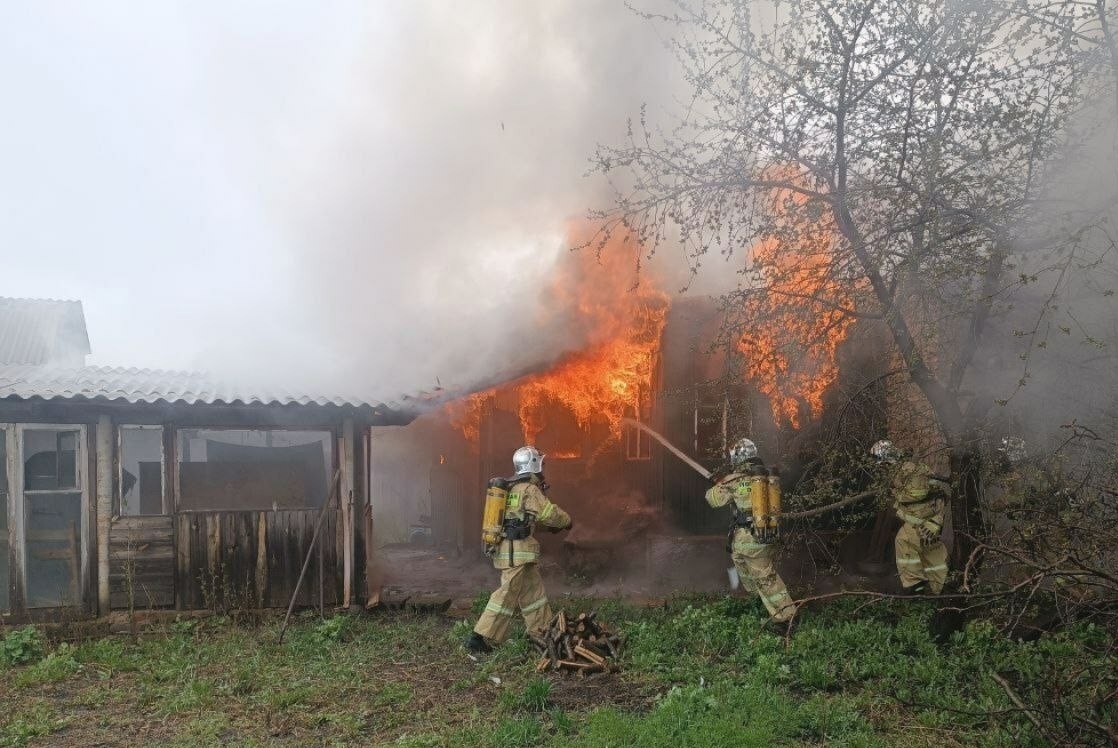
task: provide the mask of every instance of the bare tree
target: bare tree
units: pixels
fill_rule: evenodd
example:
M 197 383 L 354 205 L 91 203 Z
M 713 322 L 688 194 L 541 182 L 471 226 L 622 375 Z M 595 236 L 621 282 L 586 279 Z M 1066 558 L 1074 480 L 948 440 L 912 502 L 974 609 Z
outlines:
M 1053 295 L 1059 293 L 1059 269 L 1076 260 L 1079 217 L 1061 222 L 1050 218 L 1065 209 L 1041 188 L 1047 167 L 1065 144 L 1069 121 L 1084 105 L 1083 27 L 1097 10 L 1093 3 L 1025 1 L 1010 4 L 946 0 L 695 0 L 679 0 L 670 14 L 637 11 L 651 22 L 664 24 L 693 94 L 682 116 L 666 130 L 642 112 L 623 144 L 599 148 L 593 163 L 617 185 L 615 205 L 596 213 L 605 233 L 632 232 L 652 251 L 666 243 L 683 242 L 698 273 L 714 252 L 751 254 L 739 290 L 729 296 L 729 304 L 781 317 L 825 310 L 828 321 L 800 345 L 809 347 L 849 320 L 875 320 L 885 329 L 901 370 L 925 398 L 948 452 L 958 500 L 953 503 L 956 563 L 966 561 L 985 534 L 980 504 L 981 428 L 999 395 L 973 376 L 973 362 L 994 317 L 1025 287 L 1050 280 Z M 801 272 L 807 261 L 815 281 L 789 285 L 787 274 Z M 736 321 L 746 332 L 758 319 L 745 314 Z M 1018 272 L 1023 258 L 1031 258 L 1029 273 Z

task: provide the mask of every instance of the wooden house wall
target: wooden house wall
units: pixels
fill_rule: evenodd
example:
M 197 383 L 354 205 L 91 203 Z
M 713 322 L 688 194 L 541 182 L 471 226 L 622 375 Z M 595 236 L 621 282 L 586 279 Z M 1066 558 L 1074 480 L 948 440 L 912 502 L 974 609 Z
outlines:
M 109 543 L 109 569 L 110 606 L 115 609 L 128 608 L 141 609 L 167 607 L 174 604 L 175 574 L 175 545 L 173 541 L 173 517 L 168 515 L 115 517 L 111 521 Z
M 109 609 L 176 607 L 184 610 L 217 607 L 283 607 L 291 596 L 319 515 L 319 509 L 177 511 L 175 433 L 178 428 L 288 428 L 330 431 L 334 436 L 334 468 L 345 458 L 339 444 L 344 418 L 355 416 L 351 409 L 262 406 L 258 407 L 0 400 L 0 423 L 70 424 L 86 426 L 86 489 L 89 493 L 85 548 L 81 561 L 82 611 L 87 614 L 98 610 L 98 559 L 100 540 L 107 541 Z M 365 501 L 364 452 L 359 443 L 344 452 L 354 455 L 334 509 L 328 511 L 297 602 L 301 605 L 340 604 L 344 598 L 345 527 L 341 516 L 349 509 L 349 489 L 354 493 L 352 556 L 352 602 L 364 592 L 362 554 L 367 540 L 356 530 Z M 119 516 L 117 505 L 117 429 L 123 425 L 158 425 L 164 427 L 165 465 L 163 478 L 171 513 L 162 515 Z M 111 432 L 109 456 L 99 454 L 98 426 L 107 419 Z M 12 619 L 30 617 L 18 596 L 11 601 Z M 370 421 L 367 415 L 354 419 L 353 437 L 360 438 Z M 104 486 L 111 486 L 111 502 L 101 502 Z M 103 524 L 98 509 L 111 506 Z
M 708 468 L 717 468 L 722 460 L 722 411 L 725 395 L 714 383 L 724 375 L 726 363 L 725 356 L 712 354 L 709 350 L 715 339 L 718 323 L 717 310 L 712 303 L 703 299 L 688 299 L 672 306 L 662 341 L 661 385 L 655 417 L 662 433 L 670 442 Z M 725 533 L 728 519 L 724 512 L 713 510 L 705 504 L 704 495 L 711 482 L 685 463 L 669 455 L 662 459 L 662 489 L 663 505 L 670 521 L 684 532 L 703 535 Z
M 283 607 L 287 605 L 307 554 L 319 513 L 316 509 L 295 511 L 201 512 L 180 513 L 174 517 L 174 538 L 176 549 L 177 607 L 181 609 L 244 608 Z M 341 541 L 337 510 L 327 511 L 296 605 L 317 605 L 320 599 L 327 605 L 335 605 L 341 600 L 342 580 L 339 553 Z

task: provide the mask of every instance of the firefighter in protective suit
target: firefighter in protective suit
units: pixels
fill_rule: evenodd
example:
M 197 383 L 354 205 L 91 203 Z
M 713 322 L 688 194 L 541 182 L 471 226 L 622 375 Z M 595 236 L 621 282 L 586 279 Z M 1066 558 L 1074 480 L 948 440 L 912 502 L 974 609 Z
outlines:
M 951 491 L 945 481 L 934 476 L 930 468 L 924 463 L 905 459 L 900 451 L 889 440 L 880 440 L 872 446 L 871 453 L 880 463 L 891 466 L 891 489 L 897 516 L 903 523 L 895 538 L 896 563 L 901 584 L 906 594 L 916 595 L 941 592 L 948 573 L 947 550 L 941 536 L 944 524 L 945 502 Z
M 705 497 L 709 505 L 716 508 L 731 505 L 733 512 L 733 521 L 730 532 L 729 550 L 739 577 L 747 590 L 757 593 L 771 617 L 771 623 L 779 628 L 791 620 L 797 608 L 789 595 L 786 585 L 774 568 L 773 561 L 775 533 L 761 532 L 755 526 L 751 494 L 757 478 L 767 473 L 758 455 L 757 447 L 753 441 L 743 438 L 731 447 L 729 454 L 733 471 L 708 490 Z
M 526 628 L 530 633 L 543 633 L 550 622 L 552 614 L 538 567 L 540 552 L 539 542 L 532 535 L 537 524 L 556 532 L 573 526 L 569 515 L 545 496 L 546 484 L 543 479 L 543 455 L 533 447 L 524 446 L 514 452 L 513 461 L 516 474 L 509 485 L 500 542 L 493 554 L 494 567 L 501 571 L 501 585 L 492 594 L 472 633 L 465 643 L 466 649 L 473 652 L 487 652 L 507 638 L 509 625 L 518 610 L 524 617 Z

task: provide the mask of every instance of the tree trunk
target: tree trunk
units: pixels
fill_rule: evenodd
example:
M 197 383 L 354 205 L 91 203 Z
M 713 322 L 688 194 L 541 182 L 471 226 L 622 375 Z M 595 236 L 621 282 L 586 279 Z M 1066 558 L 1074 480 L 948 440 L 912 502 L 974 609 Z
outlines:
M 981 508 L 982 487 L 981 482 L 982 457 L 977 445 L 976 434 L 951 448 L 950 464 L 953 481 L 953 492 L 951 507 L 954 541 L 951 554 L 950 565 L 953 570 L 962 574 L 976 547 L 987 539 L 987 529 Z M 972 578 L 979 564 L 979 559 L 975 557 L 971 571 Z

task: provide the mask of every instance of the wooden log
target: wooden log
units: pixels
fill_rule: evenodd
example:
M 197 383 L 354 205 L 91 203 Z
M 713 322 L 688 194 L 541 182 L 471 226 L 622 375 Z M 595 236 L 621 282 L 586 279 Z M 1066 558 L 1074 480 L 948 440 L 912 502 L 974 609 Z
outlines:
M 537 663 L 536 670 L 537 673 L 542 673 L 548 669 L 551 665 L 552 661 L 550 657 L 544 657 Z
M 567 622 L 565 613 L 561 610 L 557 615 L 557 628 L 561 631 L 565 631 L 567 627 Z
M 587 642 L 581 645 L 605 659 L 613 656 L 605 645 L 592 642 Z
M 598 665 L 605 665 L 606 660 L 607 659 L 580 644 L 574 648 L 574 652 L 578 655 Z
M 600 667 L 590 662 L 582 662 L 574 660 L 561 660 L 557 663 L 560 669 L 565 668 L 571 670 L 581 670 L 591 668 Z

